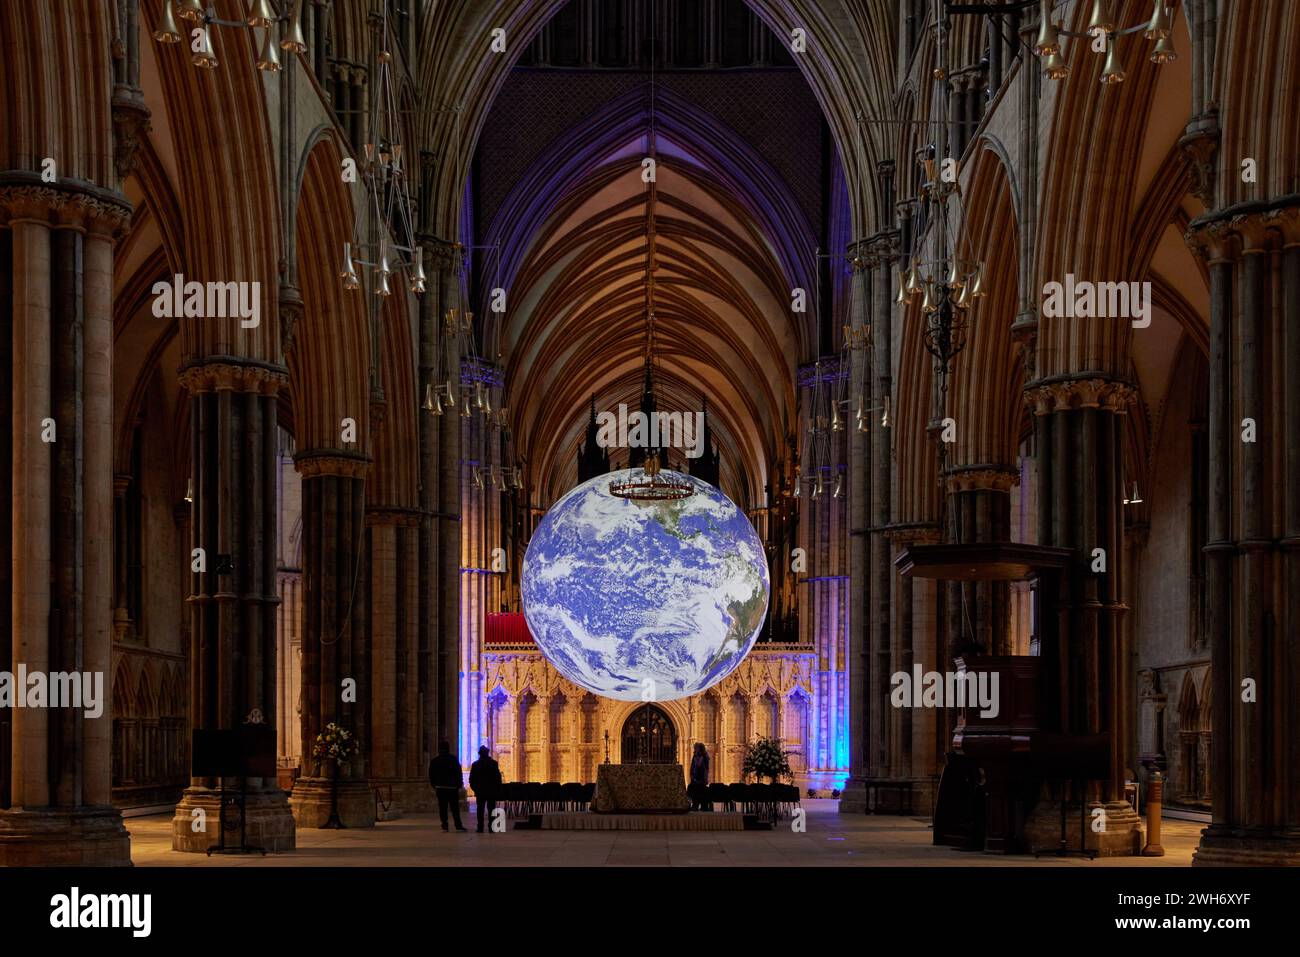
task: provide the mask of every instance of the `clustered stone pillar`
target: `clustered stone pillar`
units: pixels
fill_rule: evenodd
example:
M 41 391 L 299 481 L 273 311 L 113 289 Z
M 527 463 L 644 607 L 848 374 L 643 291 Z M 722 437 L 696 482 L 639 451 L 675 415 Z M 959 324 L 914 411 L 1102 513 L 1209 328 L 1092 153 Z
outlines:
M 365 509 L 365 474 L 370 462 L 361 454 L 332 450 L 297 453 L 294 460 L 302 477 L 303 528 L 302 563 L 303 586 L 302 703 L 301 725 L 304 774 L 295 783 L 290 802 L 298 827 L 320 827 L 328 821 L 336 800 L 339 820 L 347 827 L 365 827 L 374 825 L 374 802 L 367 779 L 370 743 L 370 710 L 373 699 L 366 614 Z M 345 763 L 313 754 L 316 738 L 332 723 L 351 733 L 356 749 Z
M 190 718 L 195 730 L 234 729 L 246 724 L 276 724 L 277 514 L 277 395 L 288 379 L 284 368 L 265 363 L 224 359 L 194 363 L 181 371 L 180 379 L 189 396 L 193 496 L 191 527 L 191 583 Z M 274 779 L 245 778 L 246 841 L 269 851 L 293 850 L 296 830 L 286 797 Z M 202 852 L 219 840 L 220 800 L 218 778 L 195 776 L 177 806 L 173 822 L 173 850 Z M 229 777 L 226 787 L 237 790 L 240 780 Z
M 366 614 L 371 642 L 371 696 L 370 755 L 366 766 L 372 782 L 386 802 L 391 793 L 390 815 L 432 810 L 433 799 L 421 750 L 420 705 L 424 697 L 418 684 L 419 658 L 417 618 L 419 577 L 417 562 L 421 517 L 417 509 L 366 504 L 368 610 Z
M 465 764 L 473 760 L 483 739 L 485 729 L 483 707 L 484 678 L 482 660 L 485 614 L 501 610 L 501 584 L 506 568 L 496 560 L 507 553 L 494 551 L 506 544 L 503 538 L 502 505 L 506 487 L 502 472 L 501 430 L 475 407 L 472 416 L 464 419 L 461 440 L 466 469 L 461 477 L 462 501 L 461 517 L 463 568 L 460 574 L 459 669 L 464 697 L 459 743 L 454 745 Z M 497 365 L 480 360 L 466 366 L 474 388 L 482 387 L 492 409 L 500 409 L 502 378 Z M 479 480 L 473 480 L 469 468 L 481 468 Z
M 849 691 L 848 713 L 849 775 L 839 805 L 840 813 L 865 813 L 867 807 L 865 782 L 867 758 L 867 698 L 866 685 L 869 618 L 866 598 L 868 586 L 869 550 L 868 527 L 870 435 L 860 431 L 854 422 L 848 440 L 847 480 L 849 532 L 849 574 L 850 578 L 847 668 Z M 852 258 L 851 328 L 854 335 L 870 335 L 871 265 L 866 253 L 866 244 L 864 240 L 849 247 Z M 850 352 L 850 394 L 865 396 L 870 392 L 865 349 Z
M 35 864 L 90 865 L 130 864 L 129 839 L 118 811 L 111 806 L 111 714 L 109 709 L 113 589 L 112 392 L 112 245 L 131 212 L 122 196 L 92 187 L 72 188 L 0 184 L 0 309 L 13 336 L 3 349 L 12 435 L 11 461 L 5 472 L 12 509 L 3 528 L 12 557 L 6 593 L 12 624 L 0 647 L 0 666 L 15 673 L 81 673 L 83 693 L 80 701 L 24 701 L 25 707 L 5 708 L 11 739 L 0 753 L 14 756 L 0 771 L 9 779 L 0 794 L 0 866 Z M 15 695 L 27 695 L 30 688 L 17 685 Z
M 1293 779 L 1300 764 L 1300 730 L 1296 723 L 1296 691 L 1300 684 L 1300 504 L 1300 384 L 1294 371 L 1300 366 L 1300 203 L 1290 197 L 1270 203 L 1248 203 L 1194 221 L 1188 241 L 1209 264 L 1211 321 L 1209 421 L 1209 501 L 1207 560 L 1207 628 L 1211 651 L 1212 765 L 1212 823 L 1203 833 L 1195 865 L 1300 864 L 1300 791 Z
M 1088 786 L 1091 813 L 1104 808 L 1103 828 L 1089 830 L 1101 855 L 1136 855 L 1142 848 L 1142 822 L 1124 796 L 1126 742 L 1132 737 L 1137 703 L 1129 700 L 1127 672 L 1132 662 L 1131 635 L 1124 625 L 1124 543 L 1122 506 L 1125 414 L 1134 394 L 1132 386 L 1110 378 L 1086 377 L 1034 383 L 1026 392 L 1036 414 L 1036 446 L 1039 462 L 1038 541 L 1074 550 L 1062 587 L 1058 642 L 1043 649 L 1045 674 L 1059 676 L 1044 707 L 1052 730 L 1079 735 L 1106 734 L 1110 743 L 1110 766 L 1106 780 Z M 1059 830 L 1059 807 L 1041 801 L 1027 825 L 1035 844 L 1049 844 Z
M 461 484 L 461 420 L 454 410 L 448 409 L 441 417 L 422 410 L 419 423 L 420 507 L 423 519 L 419 541 L 419 687 L 425 690 L 420 726 L 424 736 L 422 752 L 426 764 L 441 740 L 456 741 L 459 718 L 459 600 L 461 544 L 460 516 Z M 420 299 L 420 388 L 449 381 L 459 393 L 462 383 L 457 337 L 446 320 L 448 310 L 460 308 L 456 271 L 462 251 L 460 245 L 426 237 L 422 240 L 431 289 Z
M 949 470 L 947 477 L 952 541 L 964 543 L 1010 541 L 1010 491 L 1019 476 L 1015 469 L 1007 466 L 958 466 Z M 1010 588 L 1008 582 L 986 581 L 962 582 L 945 582 L 949 661 L 960 654 L 1012 655 L 1018 653 L 1011 645 L 1009 622 Z

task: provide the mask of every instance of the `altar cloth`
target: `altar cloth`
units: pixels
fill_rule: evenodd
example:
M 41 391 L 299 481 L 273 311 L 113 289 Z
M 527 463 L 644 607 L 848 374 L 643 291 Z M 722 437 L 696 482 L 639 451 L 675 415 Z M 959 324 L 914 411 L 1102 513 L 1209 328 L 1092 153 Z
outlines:
M 595 791 L 590 808 L 595 813 L 686 813 L 690 806 L 686 791 L 684 770 L 680 764 L 602 764 L 598 766 Z

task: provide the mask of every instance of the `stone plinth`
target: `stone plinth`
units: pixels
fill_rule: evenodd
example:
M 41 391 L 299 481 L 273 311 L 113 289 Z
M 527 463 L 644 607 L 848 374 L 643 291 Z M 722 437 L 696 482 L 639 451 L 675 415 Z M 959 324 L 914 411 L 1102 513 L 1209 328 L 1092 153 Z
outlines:
M 71 809 L 14 810 L 0 811 L 0 867 L 47 866 L 131 866 L 130 836 L 116 807 L 83 806 Z
M 1143 820 L 1125 800 L 1103 804 L 1091 803 L 1086 807 L 1088 817 L 1085 823 L 1085 847 L 1096 850 L 1100 857 L 1123 856 L 1140 856 L 1145 840 Z M 1052 850 L 1060 843 L 1060 804 L 1056 801 L 1039 801 L 1023 827 L 1026 841 L 1031 850 Z M 1079 850 L 1080 832 L 1079 808 L 1076 800 L 1068 806 L 1066 812 L 1066 840 L 1068 850 Z M 1094 812 L 1096 808 L 1105 808 L 1105 829 L 1099 832 L 1093 830 Z
M 299 828 L 320 828 L 328 821 L 331 814 L 333 781 L 329 778 L 315 777 L 300 777 L 295 783 L 289 802 L 295 820 Z M 340 780 L 337 786 L 337 807 L 339 819 L 345 827 L 352 828 L 372 827 L 375 823 L 375 800 L 373 791 L 366 782 Z
M 846 783 L 841 793 L 838 807 L 839 813 L 850 814 L 865 814 L 868 809 L 868 799 L 866 783 L 863 779 L 850 778 Z
M 1200 845 L 1194 854 L 1192 865 L 1200 867 L 1225 866 L 1300 866 L 1300 838 L 1294 835 L 1272 836 L 1252 835 L 1248 833 L 1233 834 L 1225 828 L 1221 831 L 1212 826 L 1202 833 Z
M 245 801 L 245 840 L 248 845 L 264 848 L 268 853 L 290 851 L 296 848 L 295 821 L 284 792 L 277 789 L 248 792 Z M 189 787 L 177 805 L 172 825 L 173 850 L 188 852 L 206 852 L 207 848 L 218 843 L 220 836 L 220 791 L 202 787 Z M 239 832 L 237 828 L 226 835 L 226 846 L 239 845 Z M 194 810 L 202 810 L 204 815 L 196 816 Z M 234 793 L 228 788 L 227 796 Z

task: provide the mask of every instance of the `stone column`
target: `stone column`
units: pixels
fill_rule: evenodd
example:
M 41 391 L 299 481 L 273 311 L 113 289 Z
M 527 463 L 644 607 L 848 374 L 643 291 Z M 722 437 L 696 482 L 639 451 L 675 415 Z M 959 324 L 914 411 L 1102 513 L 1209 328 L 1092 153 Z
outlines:
M 365 597 L 364 501 L 367 458 L 356 453 L 324 450 L 297 453 L 294 460 L 302 476 L 304 625 L 302 651 L 302 710 L 303 773 L 295 784 L 290 802 L 298 827 L 320 827 L 329 819 L 335 786 L 333 762 L 313 756 L 315 738 L 332 722 L 352 732 L 361 750 L 337 771 L 337 811 L 346 827 L 368 827 L 374 824 L 374 803 L 367 772 L 371 759 L 370 711 L 373 706 Z
M 539 725 L 540 729 L 539 755 L 542 772 L 538 779 L 541 782 L 549 781 L 552 768 L 551 741 L 551 711 L 552 695 L 539 695 L 536 699 L 536 706 L 540 713 Z
M 181 370 L 181 384 L 188 390 L 193 488 L 191 548 L 202 550 L 200 570 L 191 574 L 190 718 L 194 729 L 233 729 L 245 724 L 276 724 L 276 617 L 279 601 L 276 589 L 277 394 L 288 379 L 284 368 L 263 363 L 226 358 L 195 363 Z M 274 780 L 246 779 L 246 841 L 272 852 L 295 848 L 295 830 L 286 795 Z M 192 777 L 173 818 L 173 850 L 203 852 L 219 840 L 220 798 L 217 778 Z M 226 786 L 237 789 L 239 780 L 231 778 Z
M 0 770 L 10 778 L 0 806 L 0 865 L 129 865 L 129 838 L 118 811 L 110 806 L 112 578 L 112 244 L 131 212 L 122 196 L 92 187 L 56 187 L 3 182 L 0 189 L 0 298 L 13 335 L 3 352 L 10 386 L 12 453 L 7 479 L 12 507 L 5 530 L 11 554 L 9 602 L 12 630 L 5 638 L 3 667 L 13 672 L 80 672 L 84 691 L 79 701 L 9 709 L 12 763 Z
M 392 812 L 432 811 L 435 802 L 427 781 L 427 764 L 421 756 L 420 700 L 417 613 L 419 603 L 417 557 L 421 515 L 418 509 L 366 506 L 368 608 L 366 613 L 371 651 L 371 759 L 367 767 L 372 785 L 385 790 L 391 786 L 394 801 Z
M 1010 489 L 1018 482 L 1019 472 L 1010 465 L 958 465 L 948 470 L 946 481 L 953 523 L 952 534 L 955 542 L 1003 542 L 1010 540 Z M 954 652 L 977 648 L 986 655 L 1013 655 L 1009 625 L 1010 588 L 1007 582 L 951 582 L 947 588 L 953 597 L 947 647 Z M 937 663 L 942 671 L 951 668 L 952 662 Z
M 869 515 L 871 436 L 859 430 L 855 418 L 851 415 L 848 442 L 847 471 L 849 572 L 847 658 L 844 666 L 848 673 L 848 776 L 838 808 L 841 813 L 865 813 L 867 809 L 866 772 L 869 728 L 867 687 L 871 585 L 869 579 Z M 853 271 L 850 311 L 853 336 L 871 337 L 871 296 L 872 266 L 864 240 L 850 246 Z M 870 406 L 871 385 L 869 381 L 865 350 L 856 349 L 850 352 L 850 396 L 861 397 Z M 834 761 L 834 731 L 831 727 L 832 739 L 828 744 L 828 765 Z
M 897 772 L 900 778 L 912 782 L 913 807 L 919 812 L 933 804 L 941 766 L 951 738 L 946 726 L 946 710 L 931 708 L 904 708 L 897 712 Z M 945 670 L 950 666 L 940 660 L 941 641 L 935 611 L 938 599 L 938 583 L 933 580 L 896 576 L 893 623 L 897 656 L 895 670 L 910 674 L 914 664 L 921 664 L 924 671 Z M 914 544 L 933 544 L 939 541 L 939 528 L 926 524 L 895 524 L 887 532 L 893 555 Z
M 869 632 L 870 652 L 867 690 L 871 719 L 871 729 L 867 769 L 868 779 L 895 779 L 899 772 L 899 723 L 889 703 L 890 680 L 898 655 L 892 623 L 893 588 L 897 575 L 893 565 L 894 554 L 888 531 L 893 519 L 893 428 L 881 427 L 878 417 L 870 422 L 871 461 L 869 521 Z M 873 272 L 871 287 L 873 330 L 870 370 L 870 407 L 883 410 L 892 400 L 893 316 L 893 270 L 901 240 L 897 231 L 886 231 L 873 238 L 871 245 Z
M 1300 735 L 1294 689 L 1300 686 L 1300 649 L 1293 637 L 1300 632 L 1300 388 L 1294 371 L 1300 361 L 1300 203 L 1291 197 L 1266 203 L 1249 203 L 1210 214 L 1194 222 L 1187 240 L 1210 267 L 1211 330 L 1209 432 L 1210 457 L 1206 624 L 1211 651 L 1212 763 L 1212 824 L 1202 833 L 1195 865 L 1300 864 L 1300 792 L 1291 781 L 1300 762 Z
M 1025 392 L 1037 415 L 1037 451 L 1041 459 L 1038 542 L 1074 550 L 1059 608 L 1060 629 L 1057 642 L 1042 649 L 1046 674 L 1059 675 L 1041 708 L 1058 731 L 1069 734 L 1106 734 L 1110 740 L 1110 773 L 1105 781 L 1087 788 L 1092 808 L 1105 808 L 1105 831 L 1091 836 L 1102 855 L 1136 855 L 1142 848 L 1142 822 L 1123 796 L 1124 760 L 1137 703 L 1128 700 L 1130 685 L 1125 676 L 1131 661 L 1127 630 L 1123 627 L 1125 554 L 1122 509 L 1124 415 L 1135 391 L 1128 384 L 1098 376 L 1033 383 Z M 1043 844 L 1059 830 L 1059 805 L 1044 801 L 1034 810 L 1026 829 L 1034 843 Z
M 127 525 L 128 521 L 126 495 L 132 480 L 132 475 L 115 474 L 113 478 L 114 506 L 114 540 L 115 550 L 114 569 L 113 628 L 115 641 L 122 641 L 129 635 L 131 622 L 129 616 L 127 591 L 128 587 L 127 570 L 129 559 L 127 551 Z

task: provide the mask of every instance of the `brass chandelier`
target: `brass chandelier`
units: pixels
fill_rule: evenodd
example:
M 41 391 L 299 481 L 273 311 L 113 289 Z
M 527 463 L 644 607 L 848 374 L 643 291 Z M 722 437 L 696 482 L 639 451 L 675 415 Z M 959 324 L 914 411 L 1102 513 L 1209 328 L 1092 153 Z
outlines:
M 964 225 L 966 216 L 955 164 L 949 155 L 951 131 L 948 96 L 940 95 L 935 141 L 921 149 L 918 158 L 924 172 L 915 201 L 911 247 L 898 273 L 896 303 L 905 305 L 919 301 L 923 344 L 934 359 L 943 388 L 954 358 L 965 348 L 971 307 L 976 299 L 985 297 L 983 264 L 967 249 L 963 251 L 950 218 L 955 211 Z M 937 83 L 946 80 L 948 73 L 948 44 L 951 32 L 946 18 L 939 19 L 938 62 L 932 76 Z M 945 158 L 942 164 L 938 158 L 941 147 Z
M 390 44 L 388 3 L 384 0 L 377 28 L 379 49 L 376 56 L 378 79 L 371 97 L 368 128 L 370 140 L 363 145 L 361 174 L 367 197 L 365 222 L 368 242 L 359 241 L 355 233 L 352 241 L 344 244 L 341 278 L 345 289 L 354 291 L 362 287 L 357 265 L 372 268 L 374 277 L 373 290 L 377 297 L 391 296 L 390 279 L 395 275 L 404 275 L 410 292 L 420 295 L 425 292 L 426 280 L 423 265 L 423 250 L 415 241 L 415 219 L 404 158 L 402 113 L 398 107 Z M 374 259 L 358 258 L 357 253 Z
M 917 230 L 907 267 L 899 270 L 895 302 L 905 304 L 920 301 L 923 344 L 939 365 L 941 374 L 949 373 L 953 359 L 965 348 L 970 307 L 976 299 L 986 297 L 983 281 L 983 264 L 968 253 L 963 255 L 957 247 L 949 217 L 953 207 L 957 207 L 964 221 L 960 186 L 956 179 L 946 180 L 940 175 L 933 148 L 928 146 L 922 164 L 924 175 L 918 199 L 921 221 L 927 225 L 934 224 L 933 253 L 924 253 L 928 229 Z
M 1140 24 L 1120 29 L 1114 16 L 1112 4 L 1106 0 L 1093 0 L 1087 25 L 1083 33 L 1070 32 L 1052 19 L 1054 0 L 1041 0 L 1040 26 L 1033 52 L 1042 59 L 1045 75 L 1054 80 L 1062 79 L 1069 75 L 1071 68 L 1062 55 L 1061 37 L 1088 39 L 1093 42 L 1087 45 L 1100 52 L 1099 46 L 1105 50 L 1106 58 L 1100 80 L 1103 85 L 1114 85 L 1127 78 L 1117 55 L 1117 38 L 1141 33 L 1144 38 L 1154 42 L 1149 57 L 1151 62 L 1161 65 L 1176 60 L 1177 54 L 1172 41 L 1172 28 L 1177 6 L 1164 0 L 1155 0 L 1151 17 Z
M 303 0 L 285 0 L 285 13 L 279 14 L 272 0 L 253 0 L 248 16 L 242 20 L 224 20 L 217 17 L 215 7 L 204 5 L 204 0 L 165 0 L 161 17 L 153 35 L 154 40 L 163 45 L 179 44 L 183 38 L 178 20 L 193 24 L 188 29 L 191 35 L 191 61 L 197 68 L 214 69 L 219 65 L 212 46 L 210 32 L 212 27 L 263 29 L 265 33 L 256 65 L 259 70 L 276 73 L 282 68 L 278 49 L 299 55 L 307 50 L 301 22 Z M 288 22 L 288 28 L 277 44 L 272 36 L 274 24 Z

